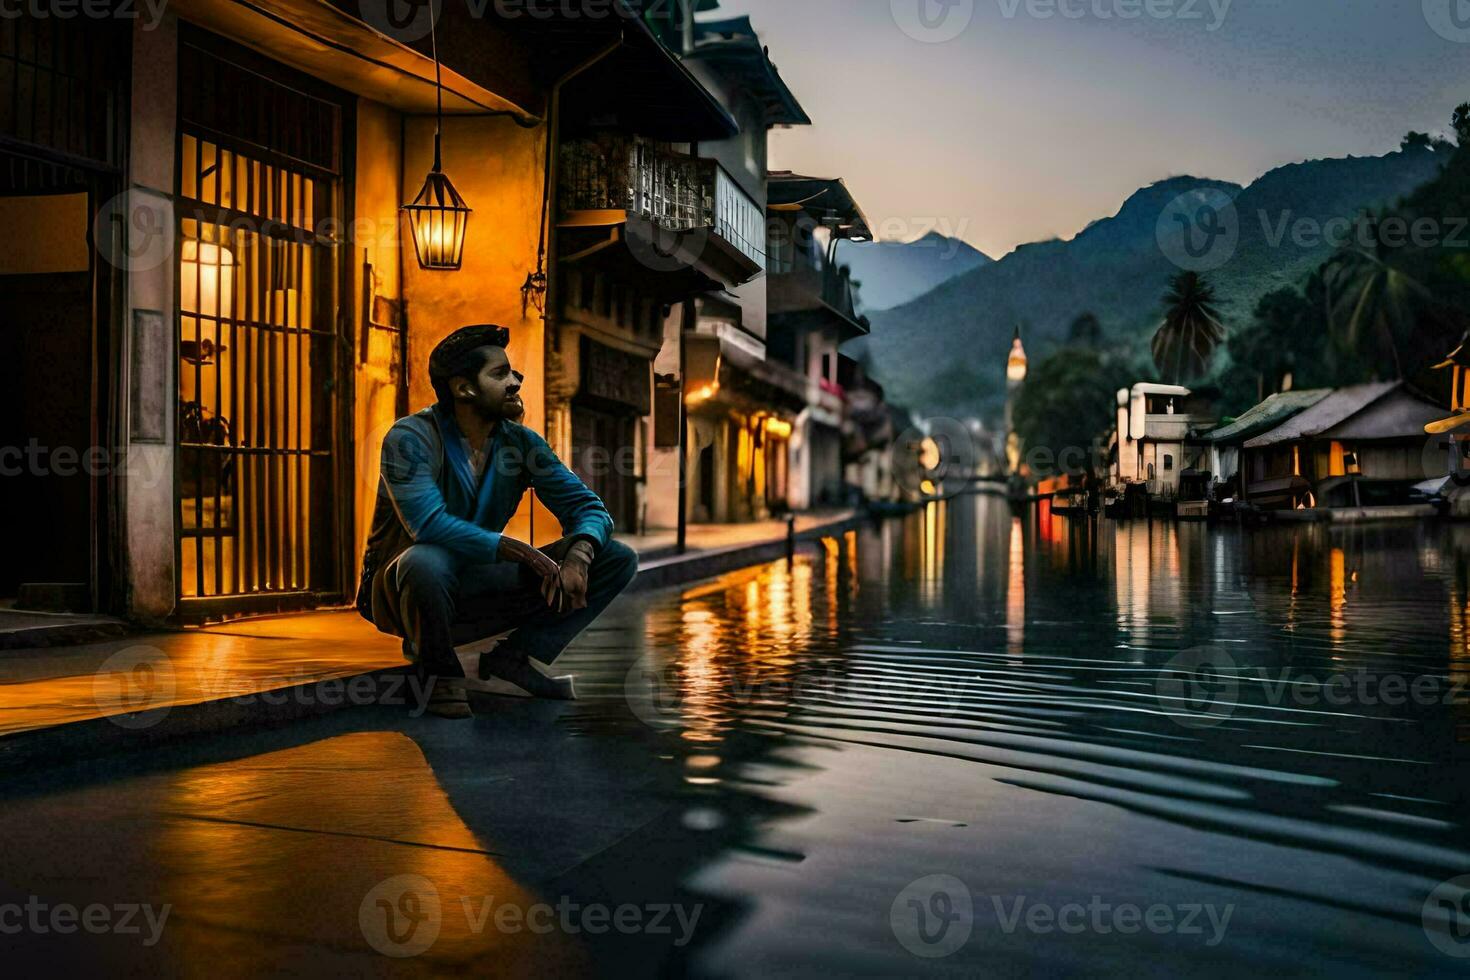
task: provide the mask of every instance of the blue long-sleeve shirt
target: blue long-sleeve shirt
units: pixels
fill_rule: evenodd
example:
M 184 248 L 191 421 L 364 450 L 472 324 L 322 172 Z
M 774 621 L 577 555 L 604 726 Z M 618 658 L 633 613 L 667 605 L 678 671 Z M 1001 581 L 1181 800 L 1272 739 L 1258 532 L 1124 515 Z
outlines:
M 561 524 L 563 536 L 587 538 L 599 551 L 609 540 L 614 522 L 600 498 L 564 465 L 541 436 L 522 425 L 501 421 L 488 446 L 482 475 L 475 474 L 464 451 L 462 436 L 453 418 L 435 406 L 397 421 L 384 439 L 377 509 L 369 547 L 375 549 L 383 566 L 412 544 L 436 544 L 472 562 L 497 562 L 501 533 L 518 509 L 526 491 L 532 489 Z

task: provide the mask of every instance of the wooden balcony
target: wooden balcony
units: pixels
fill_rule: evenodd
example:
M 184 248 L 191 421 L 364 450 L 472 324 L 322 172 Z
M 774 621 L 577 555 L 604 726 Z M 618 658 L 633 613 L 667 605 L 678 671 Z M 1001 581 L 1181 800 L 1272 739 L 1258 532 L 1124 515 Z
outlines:
M 772 269 L 769 282 L 769 311 L 774 321 L 795 330 L 819 330 L 831 326 L 836 328 L 839 340 L 843 342 L 869 333 L 868 320 L 859 313 L 850 278 L 844 269 L 835 267 L 818 258 L 815 265 L 802 254 L 793 260 Z
M 737 286 L 758 277 L 765 269 L 763 210 L 716 161 L 688 156 L 660 143 L 637 137 L 606 135 L 563 143 L 560 169 L 559 226 L 562 230 L 562 261 L 582 261 L 622 244 L 603 260 L 632 261 L 627 270 L 643 277 L 664 275 L 682 281 L 692 276 L 709 280 L 703 288 Z

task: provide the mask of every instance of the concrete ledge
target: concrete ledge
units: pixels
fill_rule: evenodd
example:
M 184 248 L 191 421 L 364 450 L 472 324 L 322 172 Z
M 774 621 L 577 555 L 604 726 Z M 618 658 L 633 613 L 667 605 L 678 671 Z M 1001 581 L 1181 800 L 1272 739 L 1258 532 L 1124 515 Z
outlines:
M 787 556 L 788 540 L 782 538 L 763 542 L 654 558 L 642 561 L 637 575 L 628 591 L 638 592 L 673 586 L 719 575 L 735 570 L 780 559 Z M 793 540 L 798 544 L 810 543 L 824 537 L 842 534 L 862 526 L 868 519 L 861 515 L 853 515 L 830 523 L 808 528 L 796 533 Z
M 403 666 L 342 678 L 317 680 L 270 690 L 17 732 L 0 737 L 0 771 L 44 766 L 148 748 L 185 737 L 252 728 L 277 726 L 358 706 L 379 704 L 402 705 L 405 711 L 419 710 L 418 689 L 411 667 Z
M 1391 520 L 1424 520 L 1438 517 L 1438 512 L 1431 504 L 1411 505 L 1329 509 L 1329 519 L 1334 523 L 1356 523 Z
M 55 625 L 41 625 L 15 629 L 0 630 L 0 657 L 8 651 L 78 645 L 121 638 L 138 631 L 130 624 L 120 620 L 114 622 L 62 623 Z
M 1427 520 L 1437 518 L 1438 512 L 1431 504 L 1413 505 L 1337 508 L 1319 508 L 1300 510 L 1267 511 L 1268 519 L 1279 522 L 1324 522 L 1348 524 L 1401 520 Z
M 1262 511 L 1265 521 L 1283 523 L 1315 523 L 1329 521 L 1329 516 L 1325 510 L 1313 509 L 1309 510 L 1288 510 Z

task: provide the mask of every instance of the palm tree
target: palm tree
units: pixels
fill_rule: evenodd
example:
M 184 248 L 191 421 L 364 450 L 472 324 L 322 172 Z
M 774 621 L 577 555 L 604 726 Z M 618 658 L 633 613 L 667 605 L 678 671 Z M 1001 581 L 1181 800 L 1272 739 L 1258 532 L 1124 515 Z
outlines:
M 1379 219 L 1367 218 L 1361 223 L 1353 244 L 1344 247 L 1331 258 L 1322 270 L 1326 310 L 1330 328 L 1344 349 L 1380 358 L 1387 354 L 1393 362 L 1395 377 L 1403 377 L 1398 340 L 1416 326 L 1418 301 L 1428 296 L 1428 290 L 1415 279 L 1388 263 L 1394 251 L 1386 246 L 1379 234 Z M 1364 350 L 1371 343 L 1372 350 Z
M 1226 332 L 1218 311 L 1218 302 L 1214 287 L 1196 272 L 1187 271 L 1170 278 L 1169 291 L 1164 295 L 1165 316 L 1152 341 L 1152 352 L 1155 363 L 1164 378 L 1174 383 L 1202 376 L 1206 373 L 1215 350 L 1224 339 Z

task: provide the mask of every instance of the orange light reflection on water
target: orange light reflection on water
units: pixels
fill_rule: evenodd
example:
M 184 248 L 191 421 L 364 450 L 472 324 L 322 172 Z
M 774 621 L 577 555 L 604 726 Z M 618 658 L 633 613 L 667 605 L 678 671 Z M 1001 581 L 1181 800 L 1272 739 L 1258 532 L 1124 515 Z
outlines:
M 676 642 L 667 644 L 651 622 L 650 648 L 668 648 L 679 652 L 670 666 L 679 691 L 681 737 L 691 742 L 717 743 L 735 722 L 735 713 L 748 707 L 781 710 L 785 705 L 769 703 L 766 692 L 789 690 L 789 681 L 800 662 L 800 650 L 817 625 L 813 591 L 814 560 L 824 562 L 822 627 L 829 632 L 838 629 L 838 596 L 837 560 L 825 552 L 838 549 L 836 539 L 825 539 L 821 558 L 799 553 L 791 562 L 780 561 L 731 573 L 682 593 Z
M 1020 517 L 1013 517 L 1010 525 L 1006 608 L 1007 640 L 1008 654 L 1019 657 L 1024 651 L 1025 618 L 1026 612 L 1025 585 L 1025 537 L 1023 521 Z

